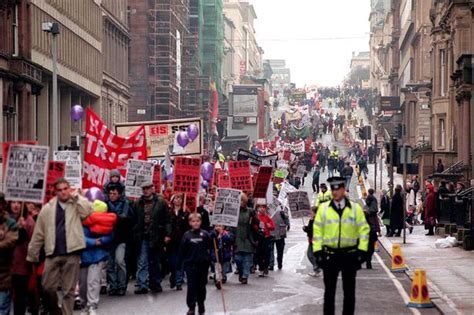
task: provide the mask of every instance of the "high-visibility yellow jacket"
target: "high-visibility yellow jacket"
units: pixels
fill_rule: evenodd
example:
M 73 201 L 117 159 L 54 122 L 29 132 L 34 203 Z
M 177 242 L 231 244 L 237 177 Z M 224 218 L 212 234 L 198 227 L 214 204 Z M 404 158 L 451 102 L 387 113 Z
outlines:
M 313 225 L 313 253 L 322 250 L 324 246 L 334 249 L 343 249 L 353 247 L 363 251 L 368 251 L 369 234 L 370 228 L 367 222 L 361 206 L 355 202 L 351 202 L 346 198 L 345 207 L 340 217 L 337 212 L 333 201 L 324 203 L 318 208 Z
M 333 151 L 330 152 L 330 157 L 337 159 L 339 158 L 339 151 L 337 150 Z
M 315 197 L 314 205 L 315 207 L 319 207 L 322 203 L 329 201 L 332 199 L 332 195 L 330 191 L 325 191 L 327 192 L 320 191 L 316 198 Z

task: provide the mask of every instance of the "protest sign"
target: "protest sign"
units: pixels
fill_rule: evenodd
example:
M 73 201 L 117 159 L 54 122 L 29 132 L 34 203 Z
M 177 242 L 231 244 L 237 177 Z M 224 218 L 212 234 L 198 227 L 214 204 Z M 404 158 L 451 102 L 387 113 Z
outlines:
M 279 202 L 277 198 L 274 198 L 272 202 L 270 203 L 268 203 L 268 214 L 272 219 L 276 213 L 277 212 L 282 210 L 282 206 L 280 202 Z
M 152 162 L 137 160 L 130 159 L 127 163 L 127 169 L 125 181 L 125 192 L 127 197 L 132 198 L 139 198 L 142 194 L 142 190 L 141 185 L 146 182 L 152 182 L 153 180 L 154 163 Z
M 9 149 L 11 145 L 20 144 L 32 145 L 36 145 L 38 144 L 37 141 L 29 140 L 25 141 L 7 142 L 4 142 L 2 145 L 2 174 L 6 174 L 6 168 L 8 157 L 8 155 Z M 3 183 L 3 177 L 1 177 L 2 181 Z
M 295 177 L 302 178 L 303 178 L 306 172 L 306 166 L 304 165 L 299 165 L 296 172 Z
M 249 161 L 251 166 L 255 166 L 257 167 L 262 165 L 271 166 L 275 166 L 276 161 L 278 157 L 278 154 L 274 154 L 262 156 L 254 154 L 249 151 L 243 149 L 239 149 L 237 156 L 237 160 L 239 161 L 243 161 L 247 160 Z
M 250 169 L 250 165 L 249 161 L 231 161 L 228 163 L 230 182 L 231 180 L 231 186 L 232 188 L 241 190 L 245 192 L 251 192 L 253 189 L 253 185 L 251 177 Z
M 53 158 L 54 161 L 65 161 L 65 171 L 64 178 L 69 182 L 72 187 L 77 188 L 82 188 L 82 160 L 80 151 L 54 151 Z
M 42 203 L 44 199 L 46 184 L 46 178 L 48 166 L 49 147 L 45 146 L 23 145 L 11 145 L 9 149 L 4 183 L 5 199 L 12 201 L 18 201 L 38 203 Z
M 212 225 L 218 225 L 216 224 L 232 227 L 237 227 L 240 210 L 240 203 L 242 191 L 234 189 L 226 188 L 217 188 L 217 192 L 216 197 L 212 219 Z
M 273 183 L 274 182 L 276 184 L 282 183 L 288 174 L 288 171 L 286 170 L 282 170 L 278 169 L 274 171 Z
M 289 166 L 287 161 L 285 160 L 278 160 L 276 163 L 277 170 L 278 169 L 287 169 Z
M 186 193 L 185 196 L 185 209 L 189 212 L 191 213 L 197 210 L 197 194 L 190 193 Z
M 269 183 L 272 176 L 273 168 L 274 167 L 268 166 L 260 166 L 259 171 L 256 177 L 255 182 L 253 194 L 254 199 L 255 198 L 265 198 L 267 193 Z
M 224 172 L 221 172 L 217 173 L 217 187 L 222 188 L 231 188 L 230 176 L 226 173 Z
M 294 192 L 298 190 L 293 186 L 287 182 L 286 181 L 282 184 L 278 198 L 278 200 L 284 205 L 286 204 L 287 198 L 287 194 L 290 192 Z
M 203 138 L 204 134 L 203 121 L 201 118 L 188 118 L 184 119 L 165 120 L 155 121 L 116 123 L 116 132 L 118 136 L 124 137 L 140 128 L 143 124 L 146 135 L 148 158 L 152 158 L 163 159 L 169 149 L 172 150 L 169 155 L 174 156 L 182 155 L 187 156 L 199 156 L 203 154 Z M 174 152 L 176 138 L 176 134 L 181 131 L 187 132 L 187 130 L 190 125 L 194 125 L 198 128 L 193 129 L 198 132 L 195 136 L 194 140 L 190 139 L 188 143 L 183 147 L 179 147 L 179 152 Z
M 201 163 L 201 158 L 181 157 L 176 157 L 175 162 L 174 174 L 173 187 L 173 191 L 176 193 L 180 192 L 187 193 L 199 194 L 200 179 Z
M 155 190 L 156 193 L 161 193 L 161 167 L 159 164 L 155 164 L 154 166 L 153 177 L 153 183 Z
M 288 200 L 288 204 L 290 209 L 290 211 L 292 218 L 299 218 L 308 217 L 312 215 L 311 207 L 309 202 L 308 193 L 305 191 L 297 191 L 295 192 L 288 192 L 287 196 Z
M 291 150 L 287 150 L 285 151 L 284 152 L 283 159 L 287 161 L 290 161 L 291 155 L 291 153 L 292 155 Z
M 109 179 L 109 171 L 115 169 L 119 169 L 123 177 L 125 177 L 127 159 L 147 160 L 147 152 L 145 130 L 143 126 L 138 128 L 126 138 L 115 135 L 93 111 L 88 107 L 86 121 L 86 136 L 84 150 L 84 171 L 82 184 L 83 188 L 97 187 L 101 188 Z
M 294 143 L 285 142 L 283 145 L 285 150 L 291 151 L 294 153 L 304 153 L 305 151 L 305 142 L 303 141 L 299 141 Z
M 51 200 L 55 195 L 55 189 L 54 185 L 55 181 L 61 178 L 65 178 L 66 162 L 62 161 L 49 161 L 48 164 L 48 168 L 46 184 L 46 189 L 43 204 L 45 204 Z

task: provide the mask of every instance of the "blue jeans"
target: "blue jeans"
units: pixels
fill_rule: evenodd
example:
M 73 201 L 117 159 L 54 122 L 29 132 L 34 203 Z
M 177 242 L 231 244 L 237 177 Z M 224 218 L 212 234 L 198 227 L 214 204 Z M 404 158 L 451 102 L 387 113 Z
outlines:
M 253 265 L 253 253 L 247 252 L 238 252 L 236 253 L 235 254 L 235 260 L 237 267 L 238 268 L 240 277 L 246 279 L 249 277 L 250 273 L 251 266 Z
M 143 240 L 140 247 L 140 252 L 138 256 L 137 269 L 137 285 L 139 289 L 146 288 L 155 288 L 161 286 L 161 250 L 157 249 L 150 248 L 148 240 Z M 148 278 L 149 285 L 146 283 Z
M 329 169 L 328 167 L 328 178 L 335 176 L 334 175 L 334 169 Z
M 110 250 L 109 260 L 107 266 L 107 281 L 109 285 L 109 290 L 117 291 L 118 290 L 127 290 L 127 271 L 125 259 L 126 243 L 121 243 L 113 246 Z
M 351 178 L 353 177 L 345 177 L 345 183 L 346 189 L 348 192 L 350 188 Z
M 177 248 L 172 250 L 169 253 L 168 260 L 170 264 L 171 273 L 170 278 L 170 283 L 173 284 L 178 285 L 182 285 L 184 282 L 184 272 L 183 267 L 182 265 L 178 265 L 179 258 L 178 257 L 179 253 L 179 249 Z
M 10 314 L 11 302 L 11 295 L 9 290 L 4 290 L 6 291 L 0 291 L 0 314 Z

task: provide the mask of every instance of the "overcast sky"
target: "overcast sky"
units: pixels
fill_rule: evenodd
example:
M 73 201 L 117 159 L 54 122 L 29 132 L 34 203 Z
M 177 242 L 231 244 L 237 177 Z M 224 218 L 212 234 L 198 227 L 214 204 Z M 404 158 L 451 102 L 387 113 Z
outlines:
M 254 6 L 257 14 L 256 27 L 257 39 L 265 52 L 264 59 L 286 59 L 287 63 L 291 70 L 292 81 L 300 87 L 305 85 L 316 84 L 323 86 L 335 86 L 341 83 L 349 68 L 352 51 L 368 51 L 370 1 L 366 0 L 249 0 Z M 327 40 L 327 38 L 346 38 L 344 39 Z

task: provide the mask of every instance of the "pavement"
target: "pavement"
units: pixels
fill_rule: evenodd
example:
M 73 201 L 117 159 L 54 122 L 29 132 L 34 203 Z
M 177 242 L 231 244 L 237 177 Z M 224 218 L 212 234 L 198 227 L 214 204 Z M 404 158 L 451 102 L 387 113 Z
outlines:
M 408 269 L 406 275 L 411 278 L 414 270 L 418 268 L 424 269 L 427 274 L 429 290 L 432 301 L 443 314 L 474 314 L 474 251 L 466 251 L 461 248 L 457 247 L 442 249 L 436 249 L 435 242 L 442 237 L 436 236 L 425 236 L 426 231 L 423 226 L 415 226 L 412 235 L 407 232 L 406 245 L 401 237 L 383 237 L 379 238 L 379 242 L 387 253 L 391 253 L 392 245 L 396 243 L 401 245 L 402 250 Z M 380 161 L 377 161 L 377 192 L 380 192 L 380 179 L 382 179 L 382 189 L 388 189 L 387 185 L 389 178 L 387 168 L 383 160 L 381 170 L 380 167 Z M 368 164 L 369 174 L 368 179 L 364 181 L 366 188 L 374 187 L 375 181 L 374 174 L 375 168 L 375 164 Z M 394 174 L 394 185 L 403 184 L 403 176 L 400 174 Z M 356 114 L 366 122 L 365 112 L 359 109 Z

